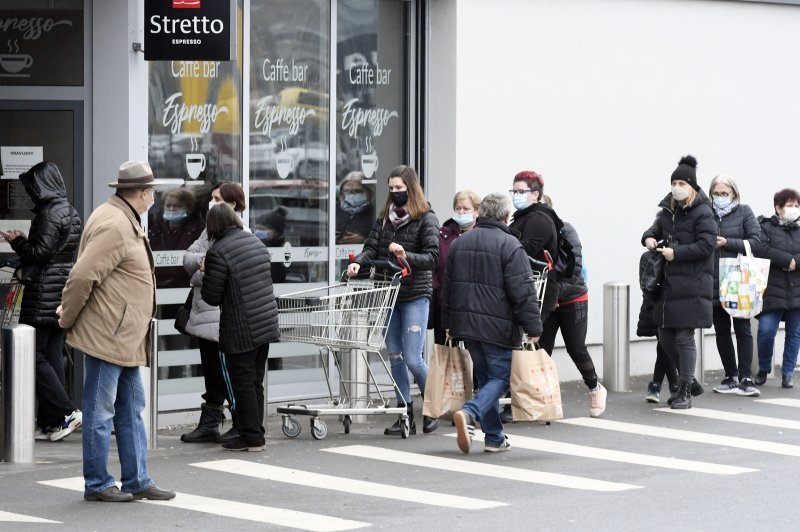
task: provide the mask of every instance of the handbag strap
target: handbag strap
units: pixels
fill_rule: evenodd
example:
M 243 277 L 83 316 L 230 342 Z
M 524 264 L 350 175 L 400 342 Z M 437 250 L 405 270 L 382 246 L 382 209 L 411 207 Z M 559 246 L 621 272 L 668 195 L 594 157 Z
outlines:
M 745 250 L 745 252 L 746 256 L 751 257 L 753 256 L 750 243 L 748 239 L 743 239 L 743 243 Z

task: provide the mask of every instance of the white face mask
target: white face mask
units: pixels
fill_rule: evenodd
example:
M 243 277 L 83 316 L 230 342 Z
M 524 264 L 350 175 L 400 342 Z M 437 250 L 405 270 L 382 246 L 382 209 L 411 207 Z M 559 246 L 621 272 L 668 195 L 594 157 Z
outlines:
M 146 200 L 146 206 L 144 212 L 138 214 L 142 215 L 146 213 L 150 208 L 152 208 L 155 202 L 154 192 L 152 190 L 149 192 L 151 199 L 152 197 L 152 201 L 148 202 Z
M 799 218 L 800 218 L 800 207 L 785 207 L 782 219 L 788 222 L 793 222 Z
M 677 201 L 681 201 L 685 200 L 689 197 L 690 193 L 690 189 L 687 187 L 672 187 L 671 191 L 673 198 Z

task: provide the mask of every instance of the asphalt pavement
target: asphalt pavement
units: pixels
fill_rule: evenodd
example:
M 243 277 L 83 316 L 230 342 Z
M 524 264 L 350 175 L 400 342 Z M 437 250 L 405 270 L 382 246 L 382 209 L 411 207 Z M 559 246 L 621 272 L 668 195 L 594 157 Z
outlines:
M 402 439 L 383 436 L 383 429 L 395 419 L 373 415 L 346 434 L 335 417 L 327 418 L 328 434 L 322 441 L 311 438 L 309 418 L 300 418 L 302 433 L 292 440 L 280 432 L 280 416 L 270 416 L 266 450 L 260 453 L 228 452 L 213 444 L 183 444 L 178 439 L 185 426 L 159 432 L 159 448 L 150 452 L 149 469 L 158 486 L 178 491 L 177 499 L 167 502 L 100 503 L 82 501 L 81 442 L 78 432 L 61 442 L 35 442 L 36 464 L 0 464 L 0 530 L 348 530 L 366 528 L 393 530 L 637 530 L 677 528 L 690 531 L 755 530 L 798 530 L 800 523 L 792 502 L 800 471 L 800 391 L 780 389 L 780 380 L 771 376 L 757 398 L 711 393 L 721 376 L 717 371 L 706 373 L 706 393 L 696 398 L 690 411 L 668 410 L 663 393 L 661 405 L 645 403 L 646 378 L 631 378 L 632 393 L 609 392 L 607 412 L 599 419 L 589 418 L 589 396 L 582 382 L 561 383 L 565 420 L 549 424 L 517 423 L 507 426 L 511 451 L 487 454 L 477 438 L 468 456 L 458 452 L 452 425 L 444 422 L 436 433 Z M 120 472 L 114 455 L 110 471 Z

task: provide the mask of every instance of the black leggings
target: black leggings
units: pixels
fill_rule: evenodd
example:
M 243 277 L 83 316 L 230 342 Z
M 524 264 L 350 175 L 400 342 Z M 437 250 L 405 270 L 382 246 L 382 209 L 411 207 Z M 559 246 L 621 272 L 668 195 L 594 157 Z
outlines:
M 670 386 L 677 384 L 678 380 L 678 371 L 662 347 L 661 342 L 657 340 L 657 348 L 656 346 L 657 355 L 653 375 L 653 382 L 657 384 L 660 387 L 662 385 L 664 377 L 666 376 Z M 658 334 L 656 334 L 657 338 L 658 339 Z
M 205 393 L 201 396 L 206 403 L 217 406 L 223 406 L 225 399 L 230 405 L 230 401 L 223 375 L 220 360 L 220 352 L 218 343 L 210 340 L 199 338 L 199 347 L 205 387 Z
M 694 379 L 694 374 L 696 362 L 696 348 L 693 328 L 663 328 L 659 327 L 658 334 L 659 341 L 672 363 L 678 368 L 679 374 L 679 382 L 684 382 L 691 383 Z
M 586 339 L 588 324 L 588 301 L 579 301 L 574 303 L 559 306 L 547 316 L 546 320 L 543 324 L 543 332 L 539 341 L 540 346 L 552 355 L 557 332 L 560 328 L 567 352 L 582 376 L 585 383 L 589 389 L 594 389 L 597 385 L 598 379 L 593 362 L 586 346 Z
M 713 309 L 713 323 L 716 335 L 716 344 L 725 372 L 726 377 L 732 377 L 737 376 L 741 379 L 750 378 L 753 355 L 753 340 L 749 319 L 732 318 L 721 306 L 715 305 Z M 735 333 L 739 360 L 737 365 L 736 354 L 731 337 L 731 320 Z

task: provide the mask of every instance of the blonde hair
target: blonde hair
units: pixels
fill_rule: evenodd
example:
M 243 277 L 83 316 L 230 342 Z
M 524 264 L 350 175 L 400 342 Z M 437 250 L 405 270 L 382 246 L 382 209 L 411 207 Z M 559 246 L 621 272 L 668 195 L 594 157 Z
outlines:
M 699 194 L 697 190 L 690 186 L 690 194 L 681 205 L 688 206 L 692 205 L 697 198 Z M 673 210 L 680 204 L 676 201 L 673 197 L 671 201 L 671 206 Z
M 453 209 L 456 210 L 458 203 L 464 200 L 468 200 L 472 205 L 474 210 L 478 210 L 481 202 L 481 198 L 474 192 L 470 190 L 463 190 L 456 193 L 453 200 Z

